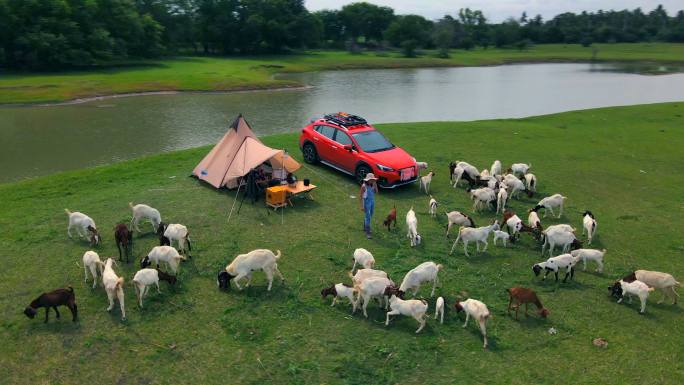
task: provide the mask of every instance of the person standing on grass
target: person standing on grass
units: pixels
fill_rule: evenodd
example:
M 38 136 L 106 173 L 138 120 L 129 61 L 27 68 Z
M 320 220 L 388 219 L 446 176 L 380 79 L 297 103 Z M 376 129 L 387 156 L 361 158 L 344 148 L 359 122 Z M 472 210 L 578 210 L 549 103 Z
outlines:
M 364 231 L 368 239 L 371 239 L 371 218 L 374 212 L 375 200 L 375 194 L 378 194 L 377 179 L 373 173 L 367 173 L 361 186 L 359 197 L 360 197 L 361 209 L 364 213 Z

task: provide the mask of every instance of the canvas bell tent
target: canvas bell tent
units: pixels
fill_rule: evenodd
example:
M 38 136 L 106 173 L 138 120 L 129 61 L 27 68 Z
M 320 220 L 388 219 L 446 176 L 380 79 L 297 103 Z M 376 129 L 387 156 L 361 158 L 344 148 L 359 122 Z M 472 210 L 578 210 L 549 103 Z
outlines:
M 231 125 L 228 131 L 221 139 L 193 170 L 193 175 L 217 188 L 225 187 L 234 188 L 238 186 L 238 180 L 263 163 L 268 161 L 274 169 L 284 168 L 288 172 L 294 172 L 302 166 L 282 150 L 273 149 L 263 144 L 255 135 L 243 117 L 239 115 Z

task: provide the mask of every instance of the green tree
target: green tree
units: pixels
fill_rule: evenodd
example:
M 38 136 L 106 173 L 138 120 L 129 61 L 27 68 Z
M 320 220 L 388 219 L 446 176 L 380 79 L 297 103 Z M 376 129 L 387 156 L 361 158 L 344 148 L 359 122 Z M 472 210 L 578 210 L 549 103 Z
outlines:
M 407 56 L 415 55 L 415 49 L 419 47 L 424 47 L 429 44 L 432 30 L 432 22 L 421 16 L 415 15 L 399 16 L 388 28 L 385 32 L 385 37 L 392 45 L 404 48 L 404 54 Z
M 392 8 L 372 4 L 364 2 L 353 3 L 343 6 L 339 12 L 339 17 L 343 25 L 346 36 L 356 41 L 361 37 L 365 38 L 366 42 L 372 40 L 379 41 L 382 39 L 384 31 L 388 28 L 395 18 L 394 12 Z
M 449 58 L 449 49 L 452 45 L 454 41 L 455 30 L 454 25 L 454 19 L 445 17 L 435 23 L 432 36 L 433 41 L 438 50 L 438 56 L 444 58 Z

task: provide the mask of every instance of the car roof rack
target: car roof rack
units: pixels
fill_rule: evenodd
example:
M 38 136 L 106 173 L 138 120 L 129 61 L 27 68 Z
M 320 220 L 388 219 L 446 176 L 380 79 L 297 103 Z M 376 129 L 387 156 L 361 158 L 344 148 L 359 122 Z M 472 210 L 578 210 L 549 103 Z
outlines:
M 342 127 L 347 128 L 352 126 L 363 125 L 367 125 L 367 121 L 363 118 L 356 115 L 352 115 L 347 113 L 341 112 L 330 114 L 324 115 L 324 120 Z

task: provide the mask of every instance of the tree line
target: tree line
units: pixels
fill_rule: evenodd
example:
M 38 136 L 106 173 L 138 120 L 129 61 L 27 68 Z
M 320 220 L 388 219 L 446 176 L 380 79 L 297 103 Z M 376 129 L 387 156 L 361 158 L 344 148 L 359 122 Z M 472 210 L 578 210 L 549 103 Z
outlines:
M 430 20 L 418 15 L 395 15 L 393 8 L 361 2 L 346 5 L 337 10 L 307 11 L 303 0 L 0 0 L 0 67 L 38 70 L 90 66 L 124 60 L 180 54 L 222 55 L 279 53 L 308 48 L 343 48 L 354 52 L 363 48 L 372 49 L 400 48 L 405 56 L 414 56 L 419 48 L 437 49 L 439 56 L 447 57 L 451 48 L 472 49 L 476 47 L 512 47 L 522 49 L 532 44 L 545 43 L 578 43 L 587 46 L 595 43 L 659 41 L 684 42 L 684 11 L 680 10 L 671 17 L 661 5 L 646 13 L 639 8 L 632 10 L 564 13 L 544 21 L 540 15 L 529 17 L 524 13 L 518 18 L 510 18 L 500 23 L 490 23 L 481 11 L 466 8 L 437 20 Z

